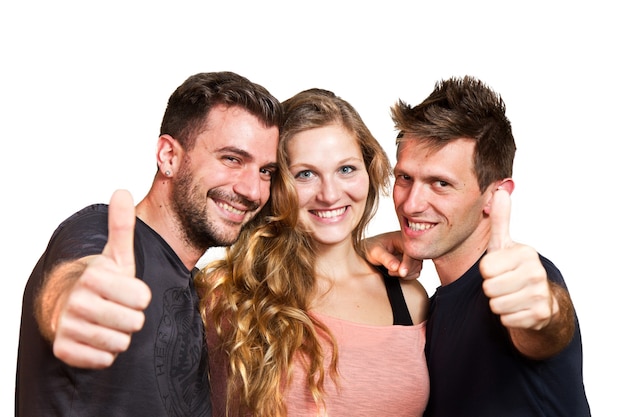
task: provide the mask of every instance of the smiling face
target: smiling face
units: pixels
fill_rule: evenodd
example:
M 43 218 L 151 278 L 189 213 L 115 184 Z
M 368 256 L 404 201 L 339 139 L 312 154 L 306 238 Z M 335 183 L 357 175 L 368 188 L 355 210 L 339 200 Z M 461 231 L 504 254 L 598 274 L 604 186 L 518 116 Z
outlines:
M 420 259 L 431 259 L 442 262 L 456 262 L 467 259 L 470 252 L 472 260 L 483 252 L 488 240 L 488 220 L 483 210 L 488 203 L 491 189 L 481 194 L 473 167 L 473 160 L 475 141 L 464 139 L 454 140 L 440 149 L 434 149 L 418 139 L 409 135 L 398 146 L 397 164 L 394 170 L 395 180 L 393 191 L 393 199 L 400 223 L 405 251 L 412 257 Z
M 269 198 L 271 177 L 276 168 L 276 155 L 278 140 L 278 127 L 265 127 L 256 117 L 239 107 L 218 106 L 212 109 L 208 115 L 204 129 L 198 134 L 195 145 L 190 151 L 185 154 L 178 175 L 174 178 L 172 202 L 186 240 L 195 247 L 203 250 L 215 246 L 226 246 L 235 242 L 243 226 L 265 205 Z
M 312 232 L 313 239 L 320 244 L 329 245 L 345 242 L 351 242 L 351 235 L 361 219 L 365 209 L 369 186 L 369 178 L 364 162 L 362 152 L 355 137 L 339 125 L 334 124 L 308 130 L 295 134 L 289 141 L 287 145 L 290 172 L 294 176 L 299 199 L 299 222 Z

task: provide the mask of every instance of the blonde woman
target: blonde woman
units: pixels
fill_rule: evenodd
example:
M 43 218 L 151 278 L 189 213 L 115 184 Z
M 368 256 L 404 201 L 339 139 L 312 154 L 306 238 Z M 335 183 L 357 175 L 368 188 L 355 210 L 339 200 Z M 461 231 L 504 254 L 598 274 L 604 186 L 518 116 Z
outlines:
M 379 195 L 387 189 L 391 174 L 391 166 L 385 152 L 350 104 L 326 90 L 312 89 L 300 93 L 284 102 L 285 119 L 278 148 L 278 172 L 272 182 L 270 203 L 227 252 L 226 258 L 210 265 L 197 276 L 202 312 L 207 329 L 214 415 L 293 416 L 361 416 L 366 415 L 421 416 L 428 398 L 429 384 L 424 355 L 425 324 L 428 302 L 427 293 L 417 280 L 399 280 L 366 262 L 363 239 L 366 227 L 376 211 Z

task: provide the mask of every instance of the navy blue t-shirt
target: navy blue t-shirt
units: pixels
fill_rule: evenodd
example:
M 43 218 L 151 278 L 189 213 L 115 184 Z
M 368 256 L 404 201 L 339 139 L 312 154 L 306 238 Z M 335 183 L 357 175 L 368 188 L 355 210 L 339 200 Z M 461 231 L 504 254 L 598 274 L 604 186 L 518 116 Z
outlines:
M 92 417 L 97 416 L 206 417 L 211 415 L 208 373 L 208 361 L 203 325 L 198 310 L 198 298 L 193 285 L 192 275 L 168 244 L 152 229 L 137 218 L 135 230 L 136 275 L 147 283 L 152 292 L 152 300 L 145 311 L 146 319 L 143 329 L 133 335 L 128 351 L 119 354 L 113 365 L 105 370 L 88 370 L 71 367 L 54 357 L 50 344 L 40 336 L 33 312 L 33 302 L 45 274 L 59 262 L 101 253 L 107 240 L 108 205 L 100 204 L 87 207 L 63 222 L 54 233 L 46 250 L 32 272 L 24 293 L 16 382 L 16 416 L 25 417 L 58 416 Z
M 432 297 L 426 335 L 426 355 L 430 377 L 430 399 L 424 417 L 511 417 L 550 416 L 568 417 L 591 416 L 583 384 L 582 369 L 582 348 L 580 331 L 577 318 L 575 334 L 572 341 L 561 353 L 547 360 L 530 360 L 517 352 L 498 316 L 492 313 L 482 287 L 483 280 L 477 263 L 453 283 L 438 288 Z M 559 270 L 546 258 L 540 257 L 550 279 L 565 288 L 565 283 Z

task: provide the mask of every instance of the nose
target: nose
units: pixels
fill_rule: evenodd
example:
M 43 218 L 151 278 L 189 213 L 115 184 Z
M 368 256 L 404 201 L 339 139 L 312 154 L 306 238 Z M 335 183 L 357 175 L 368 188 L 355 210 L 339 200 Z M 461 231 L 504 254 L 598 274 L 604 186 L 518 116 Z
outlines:
M 400 192 L 398 188 L 394 188 L 394 200 L 396 200 L 396 206 L 401 208 L 406 215 L 411 215 L 424 212 L 428 206 L 427 197 L 427 192 L 420 184 L 414 183 L 409 190 L 405 190 L 405 192 Z
M 331 178 L 324 178 L 321 182 L 319 192 L 316 198 L 324 203 L 331 204 L 335 202 L 339 199 L 341 193 L 339 185 Z
M 247 168 L 239 172 L 233 188 L 237 194 L 252 202 L 259 202 L 263 193 L 263 187 L 268 188 L 268 194 L 270 182 L 268 181 L 262 181 L 260 170 L 255 168 Z

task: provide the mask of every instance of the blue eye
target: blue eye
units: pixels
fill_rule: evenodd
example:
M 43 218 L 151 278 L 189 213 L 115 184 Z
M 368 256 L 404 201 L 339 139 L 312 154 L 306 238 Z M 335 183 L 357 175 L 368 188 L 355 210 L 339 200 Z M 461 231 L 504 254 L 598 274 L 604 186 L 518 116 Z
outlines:
M 308 170 L 304 170 L 297 173 L 294 177 L 298 179 L 300 178 L 305 179 L 311 178 L 313 175 L 312 171 Z
M 353 166 L 344 166 L 340 168 L 340 171 L 345 174 L 351 173 L 352 172 L 356 170 L 357 169 Z

